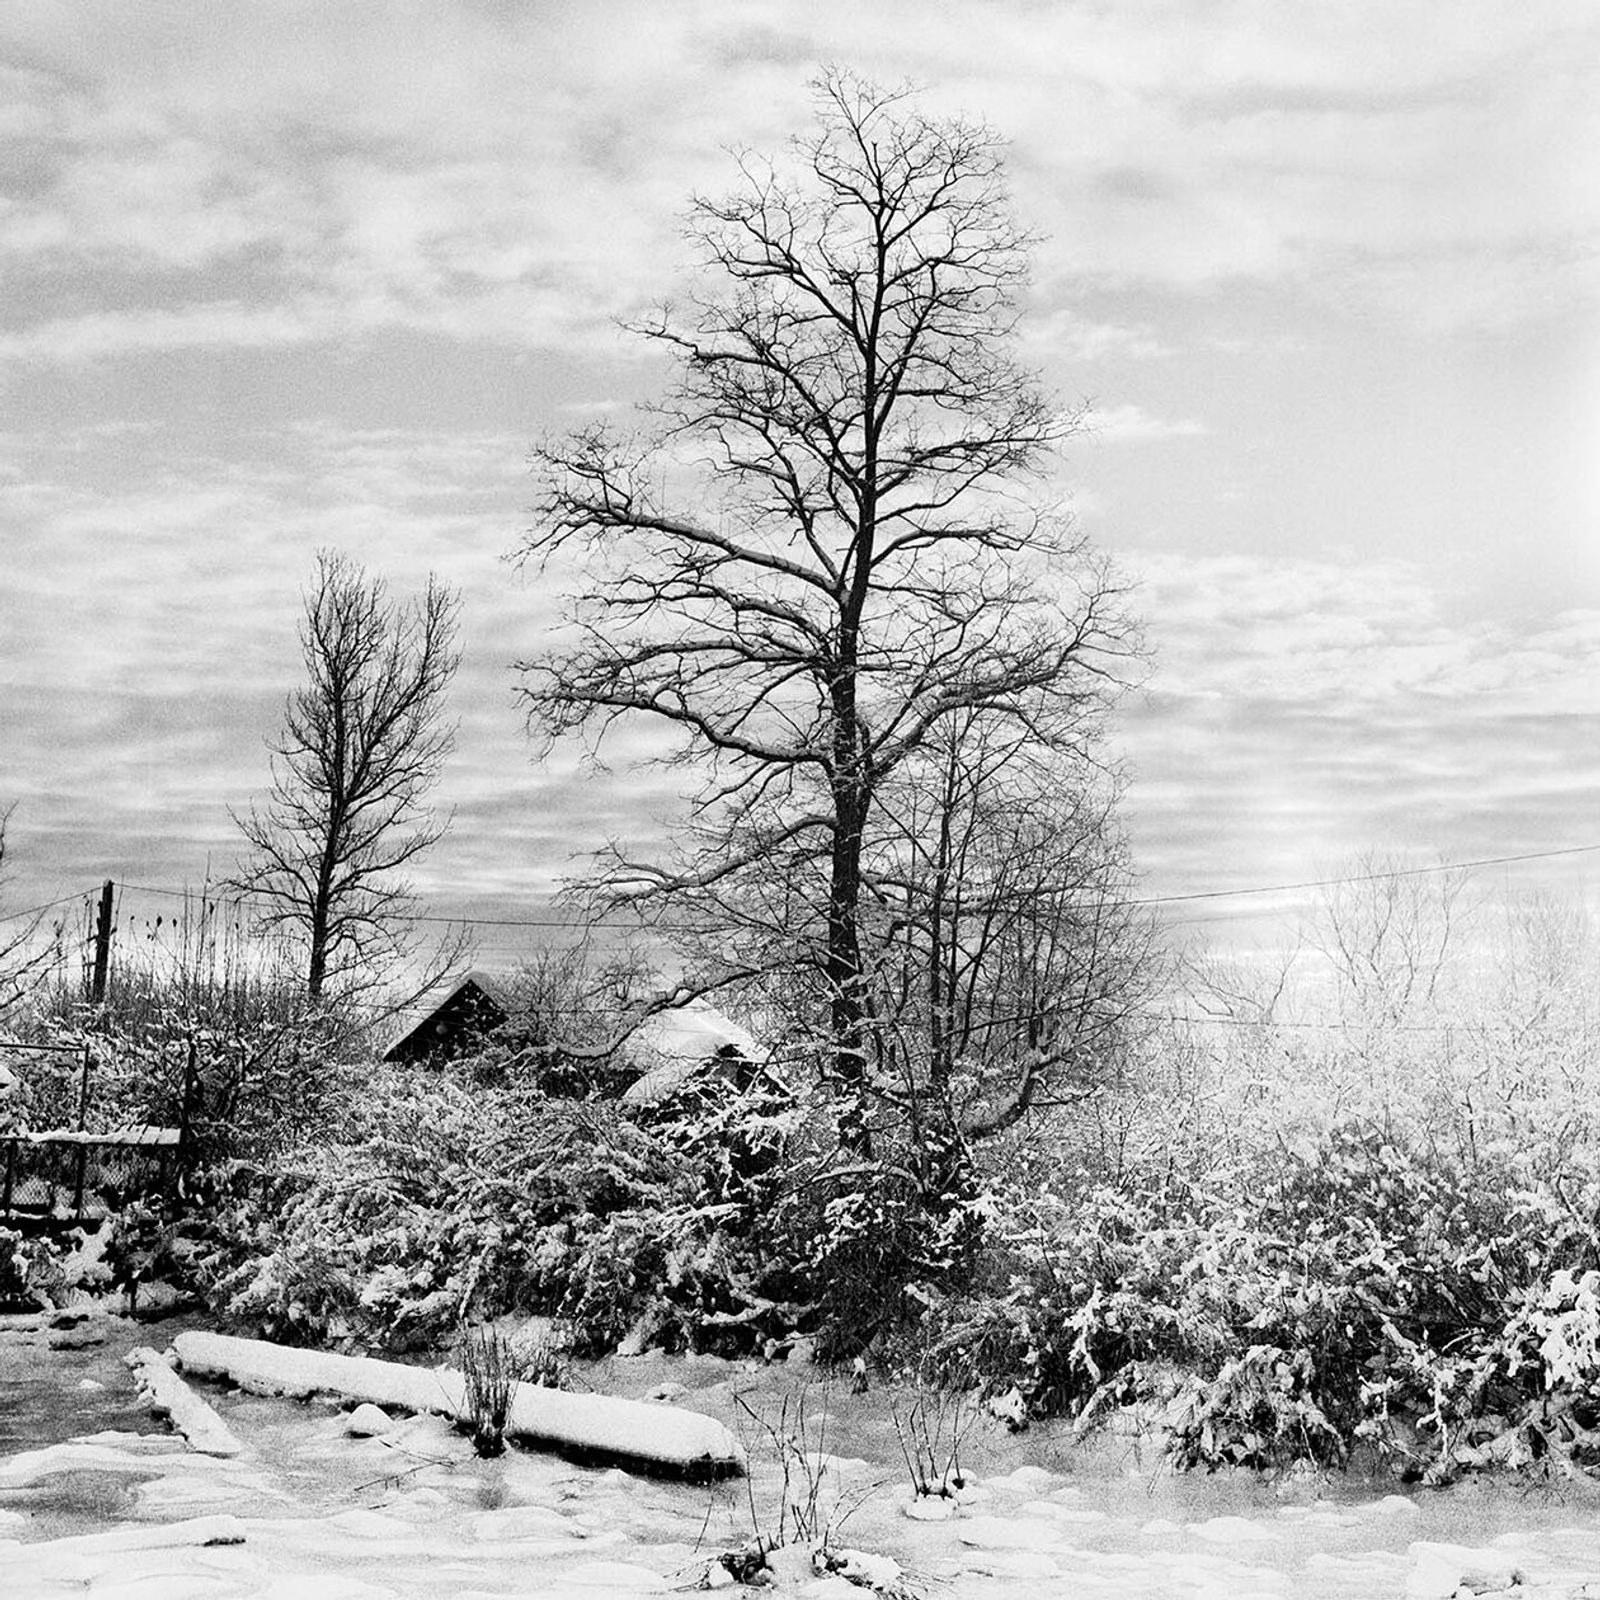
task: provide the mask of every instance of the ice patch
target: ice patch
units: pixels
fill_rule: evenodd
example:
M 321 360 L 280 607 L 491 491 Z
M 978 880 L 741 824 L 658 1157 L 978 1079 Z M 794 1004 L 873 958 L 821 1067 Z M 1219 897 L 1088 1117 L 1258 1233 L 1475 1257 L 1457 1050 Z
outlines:
M 1411 1497 L 1397 1494 L 1392 1494 L 1383 1497 L 1369 1507 L 1357 1509 L 1367 1509 L 1388 1514 L 1417 1514 L 1421 1509 Z
M 360 1509 L 350 1509 L 333 1514 L 327 1518 L 327 1525 L 343 1534 L 355 1537 L 393 1540 L 400 1543 L 415 1533 L 414 1525 L 402 1519 L 379 1511 Z
M 1042 1550 L 1057 1544 L 1058 1540 L 1053 1530 L 1037 1523 L 991 1516 L 979 1516 L 958 1524 L 956 1529 L 958 1537 L 963 1544 L 986 1550 Z
M 276 1580 L 253 1594 L 250 1600 L 398 1600 L 397 1591 L 357 1578 L 339 1575 L 298 1574 Z
M 90 1587 L 95 1600 L 215 1600 L 219 1593 L 218 1577 L 215 1573 L 195 1572 L 163 1566 L 130 1576 L 120 1576 L 112 1580 L 96 1579 Z M 226 1590 L 238 1593 L 237 1586 L 229 1583 Z
M 1237 1516 L 1219 1516 L 1205 1521 L 1186 1524 L 1186 1531 L 1209 1542 L 1228 1543 L 1271 1540 L 1276 1536 L 1270 1529 L 1248 1518 Z
M 540 1506 L 519 1506 L 502 1508 L 478 1514 L 471 1523 L 473 1537 L 480 1540 L 512 1540 L 517 1539 L 563 1537 L 576 1541 L 584 1537 L 567 1517 L 552 1509 Z
M 1108 1513 L 1096 1508 L 1061 1503 L 1053 1500 L 1032 1500 L 1019 1508 L 1019 1514 L 1044 1519 L 1080 1530 L 1108 1524 L 1111 1520 Z
M 1448 1600 L 1462 1588 L 1478 1593 L 1507 1589 L 1522 1582 L 1524 1577 L 1520 1561 L 1507 1551 L 1491 1548 L 1477 1548 L 1418 1540 L 1408 1547 L 1413 1567 L 1407 1579 L 1405 1593 L 1409 1600 Z
M 1057 1562 L 1042 1551 L 1022 1550 L 996 1550 L 974 1553 L 962 1562 L 963 1570 L 976 1575 L 1003 1578 L 1041 1579 L 1059 1577 L 1061 1569 Z
M 804 1600 L 864 1600 L 868 1591 L 844 1578 L 833 1575 L 829 1575 L 815 1579 L 799 1588 L 798 1594 Z
M 273 1489 L 260 1480 L 225 1480 L 198 1474 L 179 1474 L 159 1478 L 137 1485 L 132 1492 L 141 1512 L 189 1511 L 241 1504 L 246 1501 L 255 1501 L 264 1496 L 277 1497 Z
M 600 1590 L 609 1595 L 620 1596 L 632 1593 L 658 1593 L 667 1591 L 671 1586 L 668 1580 L 651 1569 L 627 1562 L 590 1562 L 563 1573 L 563 1582 L 587 1588 Z
M 992 1490 L 1022 1493 L 1035 1497 L 1041 1495 L 1051 1486 L 1058 1482 L 1057 1475 L 1035 1465 L 1023 1465 L 1006 1475 L 987 1480 Z

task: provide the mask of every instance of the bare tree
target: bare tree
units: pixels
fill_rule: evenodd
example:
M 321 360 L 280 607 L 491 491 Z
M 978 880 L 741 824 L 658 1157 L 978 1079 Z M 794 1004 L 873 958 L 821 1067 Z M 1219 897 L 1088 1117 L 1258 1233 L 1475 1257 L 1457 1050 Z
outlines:
M 1074 763 L 1019 728 L 990 726 L 976 713 L 953 721 L 929 745 L 915 771 L 902 775 L 886 808 L 896 825 L 885 841 L 889 860 L 872 875 L 882 913 L 878 991 L 903 1053 L 904 1092 L 947 1127 L 971 1138 L 1007 1128 L 1037 1105 L 1081 1096 L 1101 1087 L 1104 1064 L 1119 1056 L 1156 977 L 1153 920 L 1133 905 L 1126 847 L 1114 820 L 1116 777 L 1085 763 Z
M 0 915 L 0 1016 L 35 989 L 48 973 L 54 953 L 50 946 L 39 941 L 42 912 Z M 7 846 L 6 834 L 15 805 L 9 805 L 0 810 L 0 869 L 4 864 Z
M 306 599 L 300 639 L 308 682 L 287 700 L 281 736 L 272 747 L 272 789 L 266 803 L 234 818 L 252 853 L 231 884 L 257 901 L 264 924 L 303 936 L 307 952 L 307 989 L 314 997 L 399 953 L 410 925 L 411 895 L 398 873 L 442 836 L 447 823 L 434 819 L 426 803 L 453 743 L 454 728 L 444 720 L 445 697 L 460 657 L 455 645 L 459 602 L 455 593 L 430 577 L 425 593 L 407 605 L 390 602 L 385 585 L 341 554 L 322 552 Z
M 709 288 L 634 330 L 677 358 L 679 379 L 645 436 L 592 429 L 537 451 L 544 492 L 522 558 L 584 557 L 586 587 L 571 605 L 565 642 L 520 665 L 531 724 L 549 738 L 639 717 L 667 734 L 671 760 L 700 775 L 680 854 L 660 862 L 615 851 L 600 888 L 609 899 L 704 925 L 713 981 L 787 973 L 822 996 L 824 1055 L 847 1100 L 846 1140 L 862 1145 L 880 1066 L 867 920 L 877 913 L 873 876 L 885 797 L 898 775 L 958 719 L 977 719 L 1048 744 L 1076 745 L 1118 679 L 1133 644 L 1113 583 L 1057 518 L 1019 497 L 1018 486 L 1077 422 L 1054 408 L 1014 356 L 1015 296 L 1024 279 L 1028 241 L 1010 215 L 997 140 L 987 128 L 924 117 L 908 97 L 832 71 L 816 84 L 821 120 L 783 169 L 746 154 L 732 197 L 694 200 L 688 224 Z

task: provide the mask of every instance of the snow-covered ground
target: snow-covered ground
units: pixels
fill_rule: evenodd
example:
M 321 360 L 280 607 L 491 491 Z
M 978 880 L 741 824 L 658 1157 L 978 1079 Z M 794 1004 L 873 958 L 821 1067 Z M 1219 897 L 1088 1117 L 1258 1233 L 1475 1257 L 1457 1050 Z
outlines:
M 697 1585 L 716 1556 L 774 1522 L 782 1488 L 777 1460 L 752 1439 L 753 1477 L 709 1486 L 653 1479 L 523 1451 L 486 1463 L 439 1417 L 400 1417 L 388 1431 L 357 1437 L 338 1406 L 227 1393 L 209 1385 L 204 1393 L 246 1449 L 236 1457 L 197 1454 L 153 1422 L 40 1445 L 0 1461 L 0 1595 L 11 1600 L 378 1600 L 476 1600 L 515 1595 L 626 1599 Z M 1527 1600 L 1600 1594 L 1600 1508 L 1587 1492 L 1470 1485 L 1441 1495 L 1397 1495 L 1381 1484 L 1160 1476 L 1125 1440 L 1075 1445 L 1060 1428 L 975 1432 L 963 1456 L 976 1484 L 951 1517 L 908 1517 L 909 1483 L 899 1459 L 889 1395 L 811 1385 L 806 1404 L 808 1436 L 827 1461 L 817 1506 L 841 1520 L 838 1543 L 894 1559 L 910 1589 L 934 1600 L 1009 1600 L 1058 1595 L 1100 1600 L 1376 1600 L 1450 1595 L 1463 1576 L 1480 1592 L 1497 1588 Z M 771 1417 L 806 1375 L 799 1370 L 651 1356 L 583 1371 L 595 1388 L 739 1422 L 743 1402 Z M 164 1342 L 163 1331 L 104 1319 L 99 1365 L 86 1369 L 84 1353 L 52 1350 L 46 1330 L 0 1329 L 0 1409 L 11 1385 L 61 1366 L 65 1385 L 102 1382 L 110 1405 L 123 1348 Z M 783 1590 L 825 1600 L 869 1593 L 843 1580 L 795 1573 Z

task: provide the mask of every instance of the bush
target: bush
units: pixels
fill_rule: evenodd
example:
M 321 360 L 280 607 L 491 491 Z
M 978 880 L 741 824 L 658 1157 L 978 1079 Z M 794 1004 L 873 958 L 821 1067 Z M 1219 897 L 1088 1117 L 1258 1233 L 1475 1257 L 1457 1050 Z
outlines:
M 1033 1409 L 1092 1420 L 1116 1405 L 1139 1402 L 1162 1411 L 1170 1456 L 1180 1466 L 1345 1464 L 1354 1451 L 1436 1479 L 1489 1460 L 1479 1445 L 1511 1426 L 1536 1428 L 1554 1448 L 1545 1411 L 1564 1415 L 1566 1449 L 1588 1449 L 1578 1433 L 1600 1410 L 1596 1362 L 1595 1239 L 1577 1215 L 1502 1159 L 1469 1161 L 1427 1146 L 1415 1150 L 1369 1126 L 1341 1125 L 1315 1146 L 1261 1151 L 1257 1161 L 1191 1183 L 1169 1174 L 1004 1200 L 986 1292 L 937 1306 L 934 1355 L 970 1360 L 993 1390 L 1019 1385 Z
M 34 1298 L 29 1290 L 28 1277 L 29 1258 L 25 1252 L 22 1235 L 0 1226 L 0 1310 L 13 1310 L 33 1306 Z
M 61 1303 L 73 1285 L 69 1283 L 65 1266 L 65 1252 L 47 1236 L 41 1235 L 30 1238 L 8 1228 L 0 1227 L 0 1310 L 34 1310 Z

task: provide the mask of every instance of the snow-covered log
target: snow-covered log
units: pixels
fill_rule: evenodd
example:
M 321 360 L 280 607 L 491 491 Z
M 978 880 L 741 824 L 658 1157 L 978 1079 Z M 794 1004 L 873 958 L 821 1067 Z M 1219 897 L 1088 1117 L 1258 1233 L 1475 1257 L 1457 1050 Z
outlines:
M 146 1346 L 130 1351 L 125 1360 L 132 1370 L 141 1393 L 155 1412 L 166 1417 L 194 1450 L 207 1455 L 231 1458 L 244 1453 L 245 1446 L 228 1428 L 212 1407 L 189 1387 L 162 1355 Z
M 717 1475 L 743 1471 L 745 1455 L 736 1437 L 717 1420 L 683 1408 L 518 1384 L 506 1428 L 507 1435 L 527 1442 L 601 1455 L 692 1474 Z M 191 1330 L 178 1335 L 173 1344 L 182 1369 L 201 1376 L 225 1378 L 253 1392 L 305 1397 L 322 1392 L 352 1401 L 442 1414 L 458 1421 L 470 1420 L 462 1374 L 446 1367 L 428 1369 L 375 1359 L 311 1351 Z

